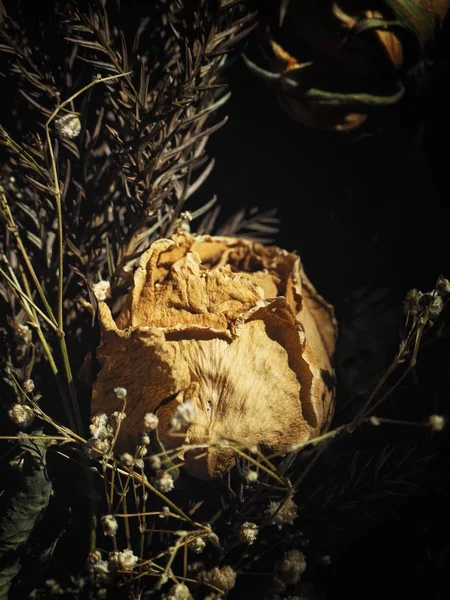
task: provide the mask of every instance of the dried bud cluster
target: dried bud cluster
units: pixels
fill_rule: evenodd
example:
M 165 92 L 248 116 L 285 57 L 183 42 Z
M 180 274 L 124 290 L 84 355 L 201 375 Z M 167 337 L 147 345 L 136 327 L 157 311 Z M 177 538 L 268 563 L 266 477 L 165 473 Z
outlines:
M 286 524 L 292 525 L 294 521 L 297 517 L 297 506 L 290 496 L 286 501 L 279 502 L 271 501 L 268 508 L 266 512 L 268 515 L 272 517 L 272 523 L 280 527 Z
M 62 138 L 72 139 L 76 137 L 80 134 L 81 130 L 81 123 L 78 115 L 71 113 L 59 117 L 55 122 L 55 125 L 58 133 Z
M 234 440 L 246 447 L 259 446 L 283 453 L 294 444 L 301 444 L 326 429 L 332 416 L 334 401 L 334 375 L 331 363 L 336 337 L 336 324 L 331 306 L 316 292 L 303 271 L 299 257 L 286 251 L 237 238 L 196 236 L 184 233 L 156 241 L 142 256 L 134 277 L 134 285 L 116 322 L 105 302 L 98 303 L 103 339 L 98 355 L 103 367 L 93 388 L 93 412 L 110 412 L 121 408 L 113 389 L 122 384 L 128 389 L 127 418 L 121 427 L 117 441 L 124 451 L 133 449 L 140 432 L 158 428 L 159 439 L 167 450 L 185 445 L 212 444 L 206 457 L 203 449 L 179 452 L 189 473 L 203 479 L 220 477 L 235 464 L 236 457 L 232 447 L 220 440 Z

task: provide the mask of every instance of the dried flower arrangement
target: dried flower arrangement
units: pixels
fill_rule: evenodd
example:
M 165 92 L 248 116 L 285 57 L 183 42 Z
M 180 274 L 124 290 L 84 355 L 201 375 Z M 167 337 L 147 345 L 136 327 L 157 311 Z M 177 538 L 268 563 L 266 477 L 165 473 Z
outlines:
M 9 112 L 0 125 L 0 302 L 2 437 L 0 535 L 0 598 L 144 599 L 323 598 L 320 579 L 341 549 L 337 532 L 383 513 L 383 499 L 430 468 L 447 417 L 426 399 L 419 414 L 382 410 L 418 369 L 420 355 L 435 357 L 450 333 L 447 311 L 450 283 L 441 275 L 429 294 L 411 289 L 404 302 L 405 321 L 399 345 L 392 362 L 355 397 L 335 383 L 337 326 L 333 308 L 314 290 L 298 255 L 268 243 L 276 222 L 272 214 L 237 213 L 220 231 L 216 226 L 219 208 L 214 200 L 188 212 L 185 205 L 208 177 L 214 163 L 205 156 L 206 140 L 227 121 L 217 116 L 229 97 L 224 69 L 241 50 L 258 17 L 242 0 L 156 0 L 153 4 L 69 1 L 42 6 L 37 29 L 23 2 L 0 3 L 0 72 L 8 83 Z M 383 443 L 389 426 L 413 431 L 410 448 Z M 377 440 L 378 453 L 364 452 L 369 436 Z

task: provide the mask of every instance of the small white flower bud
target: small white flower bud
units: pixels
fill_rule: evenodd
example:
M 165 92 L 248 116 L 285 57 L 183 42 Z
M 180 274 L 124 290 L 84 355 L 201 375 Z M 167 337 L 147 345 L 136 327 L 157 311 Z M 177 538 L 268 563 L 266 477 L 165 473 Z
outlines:
M 55 125 L 58 132 L 61 137 L 70 139 L 74 138 L 78 136 L 81 130 L 81 123 L 78 115 L 73 113 L 69 113 L 62 116 L 55 121 Z
M 113 389 L 118 399 L 125 400 L 127 395 L 127 391 L 125 388 L 121 387 L 117 387 Z
M 277 576 L 285 583 L 292 584 L 296 584 L 306 569 L 306 561 L 305 556 L 301 551 L 294 549 L 285 554 L 285 556 L 281 562 L 277 566 Z
M 128 571 L 132 571 L 136 565 L 138 561 L 138 557 L 133 554 L 132 550 L 126 549 L 121 552 L 114 552 L 110 553 L 109 557 L 109 561 L 112 566 L 121 570 Z
M 188 544 L 189 549 L 194 552 L 194 553 L 199 554 L 203 551 L 206 545 L 205 541 L 201 537 L 197 537 Z
M 150 438 L 147 433 L 142 433 L 140 439 L 140 443 L 145 446 L 146 446 L 150 444 Z
M 134 457 L 129 453 L 122 453 L 124 454 L 120 455 L 120 460 L 125 466 L 129 467 L 133 465 L 134 463 Z
M 254 543 L 258 535 L 259 531 L 258 527 L 255 523 L 251 522 L 244 522 L 240 527 L 239 532 L 239 536 L 242 542 L 250 545 Z
M 158 456 L 151 456 L 149 459 L 149 461 L 151 468 L 155 470 L 159 470 L 161 468 L 162 462 L 160 457 Z
M 92 291 L 94 295 L 98 301 L 104 301 L 111 297 L 111 286 L 110 281 L 102 280 L 92 285 Z
M 16 326 L 16 335 L 19 340 L 23 343 L 27 345 L 29 345 L 32 341 L 32 333 L 30 327 L 27 325 L 25 325 L 20 324 Z
M 273 516 L 272 523 L 277 525 L 280 527 L 285 524 L 289 524 L 292 525 L 294 521 L 297 517 L 297 506 L 290 496 L 285 502 L 277 502 L 271 501 L 267 510 L 266 514 Z
M 34 391 L 35 387 L 34 381 L 31 379 L 29 379 L 24 382 L 23 386 L 26 393 L 30 394 Z
M 118 523 L 113 515 L 104 515 L 101 519 L 104 535 L 114 537 L 118 530 Z
M 146 413 L 144 417 L 144 428 L 147 430 L 155 430 L 158 426 L 159 420 L 157 416 L 153 413 Z
M 13 422 L 20 428 L 25 428 L 31 425 L 35 417 L 35 414 L 32 408 L 26 405 L 15 403 L 8 411 L 8 413 Z
M 444 428 L 445 424 L 445 418 L 441 415 L 433 414 L 429 416 L 428 421 L 428 425 L 431 429 L 431 430 L 436 432 L 440 431 Z
M 174 487 L 174 483 L 172 475 L 168 472 L 163 471 L 157 474 L 153 479 L 155 487 L 164 493 L 171 491 Z
M 250 469 L 248 469 L 244 472 L 244 476 L 247 482 L 249 483 L 253 483 L 257 481 L 258 479 L 258 472 L 254 470 Z
M 204 581 L 218 588 L 224 592 L 228 592 L 230 590 L 235 586 L 236 578 L 236 573 L 231 566 L 225 565 L 227 566 L 213 568 L 211 571 L 204 573 L 203 577 Z

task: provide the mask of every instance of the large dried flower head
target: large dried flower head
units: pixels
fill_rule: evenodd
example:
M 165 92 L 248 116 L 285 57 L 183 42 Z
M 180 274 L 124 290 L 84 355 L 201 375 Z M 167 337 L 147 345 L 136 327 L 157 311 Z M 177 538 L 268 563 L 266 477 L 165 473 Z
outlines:
M 55 121 L 56 128 L 60 136 L 64 138 L 72 139 L 76 137 L 80 134 L 81 128 L 81 123 L 78 115 L 73 113 L 69 113 L 62 116 Z
M 216 587 L 226 593 L 230 590 L 235 586 L 236 578 L 236 573 L 231 566 L 226 565 L 222 567 L 215 567 L 211 570 L 203 573 L 202 577 L 203 581 L 212 585 Z
M 277 575 L 281 580 L 283 582 L 289 584 L 293 584 L 297 583 L 307 567 L 305 556 L 302 552 L 296 549 L 294 549 L 287 552 L 282 560 L 277 564 Z
M 286 501 L 277 502 L 275 501 L 271 501 L 267 510 L 265 513 L 272 517 L 272 524 L 278 525 L 280 527 L 286 524 L 292 525 L 294 521 L 297 517 L 297 506 L 294 501 L 290 496 Z
M 101 519 L 104 535 L 114 537 L 118 530 L 118 523 L 116 519 L 113 515 L 104 515 Z
M 169 589 L 168 593 L 162 594 L 162 600 L 192 600 L 192 597 L 190 593 L 189 589 L 186 585 L 182 584 L 175 584 Z
M 142 256 L 134 277 L 134 285 L 116 322 L 106 303 L 99 303 L 102 340 L 98 355 L 102 366 L 93 390 L 92 412 L 110 412 L 121 407 L 112 390 L 119 384 L 128 389 L 127 419 L 120 428 L 117 445 L 128 451 L 134 448 L 140 431 L 157 427 L 148 418 L 149 413 L 158 417 L 158 439 L 167 450 L 181 448 L 179 455 L 189 473 L 202 479 L 221 478 L 236 462 L 235 442 L 245 447 L 256 446 L 283 454 L 294 444 L 303 444 L 328 427 L 334 407 L 334 373 L 331 364 L 336 338 L 336 325 L 332 308 L 316 291 L 306 276 L 298 256 L 276 247 L 267 247 L 241 238 L 200 236 L 185 233 L 156 241 Z M 222 445 L 219 440 L 233 440 L 233 444 Z
M 259 532 L 259 528 L 255 523 L 251 522 L 245 522 L 240 526 L 239 531 L 239 537 L 242 542 L 250 545 L 254 543 L 257 538 Z
M 30 426 L 34 420 L 36 416 L 34 410 L 30 406 L 22 404 L 16 403 L 7 411 L 12 421 L 20 428 L 26 428 Z
M 116 569 L 127 571 L 132 571 L 136 565 L 139 559 L 133 553 L 131 549 L 126 549 L 120 552 L 114 552 L 110 553 L 109 557 L 109 561 L 110 565 Z
M 168 472 L 162 471 L 157 473 L 153 480 L 155 487 L 161 491 L 161 492 L 166 493 L 170 491 L 174 488 L 174 481 L 172 475 Z

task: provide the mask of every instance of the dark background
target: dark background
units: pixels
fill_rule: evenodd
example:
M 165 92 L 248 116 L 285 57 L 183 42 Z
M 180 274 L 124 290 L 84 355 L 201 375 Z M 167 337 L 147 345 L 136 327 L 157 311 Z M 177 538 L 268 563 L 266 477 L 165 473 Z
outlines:
M 211 138 L 206 151 L 217 160 L 212 175 L 196 196 L 196 202 L 205 202 L 215 193 L 222 208 L 221 223 L 242 207 L 277 208 L 281 226 L 274 240 L 277 245 L 300 254 L 306 271 L 316 287 L 335 307 L 341 331 L 354 327 L 360 296 L 374 297 L 364 316 L 365 325 L 358 334 L 354 349 L 344 334 L 338 347 L 341 379 L 346 378 L 342 357 L 352 356 L 363 378 L 384 367 L 395 352 L 402 315 L 398 321 L 398 310 L 407 291 L 414 287 L 429 292 L 440 274 L 450 277 L 448 149 L 450 129 L 449 102 L 448 32 L 444 33 L 436 49 L 435 61 L 426 79 L 400 105 L 377 124 L 378 133 L 362 131 L 359 137 L 313 131 L 296 123 L 283 113 L 267 86 L 252 75 L 239 58 L 226 72 L 232 96 L 224 111 L 230 116 L 227 124 Z M 448 505 L 448 430 L 443 430 L 438 458 L 438 479 L 418 486 L 418 493 L 389 506 L 372 522 L 366 519 L 344 541 L 329 570 L 320 572 L 315 583 L 327 591 L 329 598 L 443 598 L 449 595 L 450 547 L 447 522 Z M 423 366 L 421 391 L 413 402 L 432 402 L 424 377 L 443 377 L 438 386 L 448 416 L 450 370 L 448 344 L 439 352 L 439 374 Z M 398 442 L 403 443 L 401 427 Z

